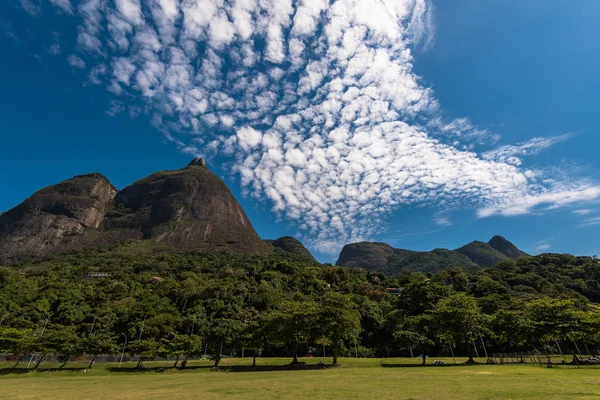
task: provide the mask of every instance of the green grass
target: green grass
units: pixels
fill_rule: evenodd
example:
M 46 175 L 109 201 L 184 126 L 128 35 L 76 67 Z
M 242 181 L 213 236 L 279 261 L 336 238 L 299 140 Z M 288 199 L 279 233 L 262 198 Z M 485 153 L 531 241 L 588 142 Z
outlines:
M 0 363 L 0 399 L 208 399 L 378 399 L 600 399 L 600 368 L 564 366 L 549 368 L 528 365 L 418 366 L 418 361 L 403 359 L 383 359 L 385 365 L 396 365 L 382 368 L 379 359 L 341 359 L 340 367 L 291 371 L 287 370 L 268 370 L 289 363 L 290 359 L 258 359 L 259 371 L 249 371 L 240 367 L 251 364 L 251 359 L 228 359 L 223 361 L 221 372 L 212 372 L 208 361 L 192 361 L 186 370 L 172 369 L 167 362 L 146 363 L 147 370 L 140 372 L 133 369 L 134 363 L 123 364 L 121 372 L 116 371 L 117 364 L 98 364 L 86 372 L 87 363 L 67 363 L 68 370 L 56 371 L 56 365 L 43 364 L 40 371 L 26 371 L 20 368 L 8 374 L 11 363 Z M 313 365 L 322 360 L 315 358 L 304 360 Z M 457 362 L 464 362 L 465 358 L 457 358 Z M 453 359 L 443 359 L 450 365 Z

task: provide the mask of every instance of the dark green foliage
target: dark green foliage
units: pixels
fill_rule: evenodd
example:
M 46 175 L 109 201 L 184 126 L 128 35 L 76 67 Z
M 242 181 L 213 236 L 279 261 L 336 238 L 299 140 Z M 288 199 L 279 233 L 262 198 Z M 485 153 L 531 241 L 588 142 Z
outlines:
M 297 255 L 300 259 L 304 259 L 313 263 L 317 263 L 316 259 L 312 255 L 301 242 L 294 238 L 289 236 L 285 236 L 274 240 L 266 240 L 266 242 L 283 251 Z
M 407 355 L 411 349 L 419 354 L 436 354 L 447 350 L 450 341 L 458 354 L 471 354 L 472 342 L 483 335 L 491 349 L 519 350 L 546 345 L 548 341 L 580 341 L 594 348 L 600 344 L 600 308 L 594 304 L 600 300 L 600 264 L 596 258 L 549 254 L 503 261 L 491 268 L 468 271 L 454 267 L 433 275 L 405 270 L 394 278 L 375 271 L 318 264 L 283 250 L 269 255 L 244 255 L 229 253 L 183 252 L 157 252 L 144 241 L 127 241 L 76 253 L 59 255 L 47 260 L 0 269 L 0 351 L 24 355 L 35 354 L 35 365 L 46 355 L 55 354 L 65 361 L 82 354 L 120 353 L 127 337 L 126 353 L 138 356 L 142 367 L 144 358 L 158 356 L 187 357 L 207 351 L 218 365 L 222 354 L 237 355 L 244 349 L 247 355 L 304 355 L 325 345 L 333 356 L 345 354 Z M 89 272 L 105 272 L 109 276 L 91 277 Z
M 488 244 L 483 242 L 475 241 L 456 250 L 456 252 L 464 255 L 477 264 L 487 268 L 491 267 L 508 258 L 506 256 L 495 249 Z
M 501 236 L 495 235 L 488 243 L 490 246 L 510 259 L 516 260 L 520 257 L 528 256 L 528 254 L 524 252 L 519 249 L 512 243 Z
M 361 268 L 382 272 L 389 275 L 398 275 L 405 271 L 417 271 L 427 273 L 437 273 L 444 269 L 461 268 L 468 272 L 474 272 L 481 268 L 488 268 L 507 259 L 516 259 L 527 255 L 507 240 L 499 236 L 494 236 L 488 243 L 478 242 L 473 242 L 455 250 L 441 249 L 436 249 L 426 252 L 422 252 L 400 249 L 395 249 L 384 243 L 377 243 L 365 242 L 349 244 L 344 247 L 336 264 L 342 266 Z

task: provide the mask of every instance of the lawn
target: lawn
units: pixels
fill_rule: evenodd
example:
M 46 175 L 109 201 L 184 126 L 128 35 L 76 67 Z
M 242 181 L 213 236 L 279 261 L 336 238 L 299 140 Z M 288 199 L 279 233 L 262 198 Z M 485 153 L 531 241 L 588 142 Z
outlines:
M 133 363 L 124 364 L 120 372 L 115 364 L 96 364 L 92 370 L 86 370 L 87 364 L 71 363 L 62 371 L 56 371 L 53 365 L 42 364 L 40 371 L 10 370 L 11 364 L 0 364 L 0 398 L 7 399 L 199 399 L 341 399 L 600 399 L 600 368 L 564 366 L 549 368 L 529 365 L 419 366 L 418 361 L 403 359 L 383 359 L 384 365 L 380 365 L 380 359 L 340 359 L 342 366 L 331 368 L 320 368 L 316 365 L 321 359 L 305 359 L 315 369 L 299 370 L 277 370 L 277 366 L 289 363 L 290 359 L 259 359 L 257 370 L 251 371 L 243 366 L 251 364 L 251 359 L 228 359 L 223 362 L 221 372 L 212 372 L 207 361 L 190 361 L 186 370 L 174 370 L 165 362 L 146 363 L 146 371 L 135 371 Z M 452 364 L 452 359 L 445 359 L 446 364 Z

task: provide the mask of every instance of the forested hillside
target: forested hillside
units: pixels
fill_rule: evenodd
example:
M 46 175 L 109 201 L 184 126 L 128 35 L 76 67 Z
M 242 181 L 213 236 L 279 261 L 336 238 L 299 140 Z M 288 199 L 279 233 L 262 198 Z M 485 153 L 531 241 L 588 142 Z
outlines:
M 447 352 L 449 342 L 462 354 L 472 354 L 473 341 L 483 338 L 489 351 L 538 349 L 560 343 L 564 352 L 573 347 L 573 341 L 594 350 L 600 348 L 600 309 L 595 303 L 600 302 L 600 263 L 597 258 L 549 254 L 503 261 L 491 268 L 468 272 L 456 267 L 429 275 L 407 270 L 393 278 L 378 272 L 319 264 L 300 254 L 278 249 L 267 255 L 189 252 L 155 252 L 152 242 L 129 240 L 76 253 L 58 255 L 42 261 L 0 268 L 0 352 L 19 354 L 59 354 L 66 357 L 84 354 L 115 354 L 126 344 L 126 353 L 147 356 L 190 356 L 204 353 L 227 354 L 254 354 L 289 356 L 320 352 L 324 344 L 333 355 L 408 355 L 410 351 L 435 355 Z

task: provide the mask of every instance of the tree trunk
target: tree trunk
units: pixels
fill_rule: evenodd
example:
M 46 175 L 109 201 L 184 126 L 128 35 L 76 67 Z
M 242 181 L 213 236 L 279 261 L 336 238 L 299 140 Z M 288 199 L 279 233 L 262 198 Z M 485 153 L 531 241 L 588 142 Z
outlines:
M 178 366 L 180 356 L 178 354 L 177 357 L 173 366 L 173 367 L 177 367 L 177 364 Z
M 24 357 L 19 357 L 19 358 L 16 363 L 17 364 L 14 364 L 12 368 L 14 369 L 15 368 L 18 366 L 23 358 Z
M 97 357 L 97 355 L 94 355 L 91 360 L 88 367 L 90 369 L 92 368 L 93 364 Z
M 218 370 L 220 361 L 221 361 L 221 357 L 216 357 L 214 361 L 215 361 L 214 368 L 213 366 L 214 370 Z
M 41 363 L 42 361 L 45 357 L 45 355 L 40 355 L 40 356 L 34 368 L 35 369 L 37 369 Z
M 332 365 L 337 365 L 338 363 L 337 364 L 338 357 L 337 352 L 335 344 L 333 347 L 332 345 L 332 354 L 333 360 Z
M 426 364 L 426 360 L 427 356 L 425 352 L 423 352 L 422 355 L 422 365 L 425 365 Z
M 252 367 L 256 367 L 256 363 L 257 353 L 258 353 L 255 349 L 253 357 L 253 362 Z
M 299 344 L 296 344 L 295 349 L 295 351 L 292 363 L 290 364 L 294 365 L 299 364 L 298 358 L 298 354 L 300 346 Z
M 70 359 L 70 357 L 65 360 L 67 361 L 63 361 L 65 362 L 58 368 L 61 369 L 67 364 Z
M 137 368 L 141 368 L 142 366 L 143 356 L 140 356 L 140 358 L 136 367 Z

